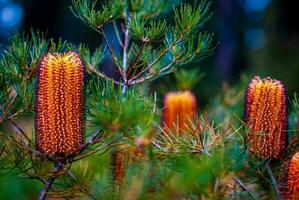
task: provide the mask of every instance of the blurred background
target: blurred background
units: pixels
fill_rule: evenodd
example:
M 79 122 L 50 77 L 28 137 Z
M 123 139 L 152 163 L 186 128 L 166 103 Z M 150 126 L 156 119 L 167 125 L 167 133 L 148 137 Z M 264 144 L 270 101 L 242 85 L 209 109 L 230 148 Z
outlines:
M 193 89 L 198 99 L 199 107 L 205 107 L 218 94 L 225 83 L 236 85 L 240 83 L 241 75 L 245 74 L 250 79 L 256 75 L 263 77 L 270 76 L 284 81 L 288 89 L 289 96 L 293 98 L 293 93 L 299 91 L 299 37 L 298 8 L 295 1 L 271 0 L 213 0 L 212 9 L 214 15 L 204 30 L 215 33 L 215 43 L 217 47 L 214 54 L 203 61 L 189 64 L 188 68 L 198 67 L 205 74 L 203 79 Z M 0 0 L 0 52 L 5 49 L 9 37 L 15 32 L 22 32 L 29 33 L 31 28 L 42 31 L 47 32 L 48 36 L 57 40 L 61 38 L 75 44 L 86 43 L 92 50 L 103 43 L 98 33 L 86 26 L 78 19 L 74 17 L 69 8 L 71 1 L 67 0 Z M 0 191 L 6 192 L 1 192 L 0 199 L 10 199 L 12 194 L 21 197 L 21 193 L 28 197 L 39 192 L 41 185 L 33 189 L 30 185 L 33 180 L 23 179 L 23 184 L 17 184 L 20 180 L 6 178 L 0 174 Z M 160 100 L 165 92 L 176 88 L 172 74 L 155 82 L 153 90 L 160 90 Z M 109 40 L 116 40 L 112 26 L 105 27 Z M 104 68 L 107 60 L 99 67 Z M 196 0 L 188 0 L 193 4 Z M 172 7 L 168 7 L 171 13 Z
M 262 77 L 270 76 L 274 78 L 282 80 L 286 83 L 290 95 L 295 91 L 299 91 L 299 61 L 298 57 L 299 51 L 299 23 L 297 22 L 298 16 L 296 1 L 260 0 L 214 0 L 212 5 L 213 17 L 205 28 L 215 33 L 215 43 L 217 47 L 214 54 L 203 61 L 198 63 L 192 63 L 189 67 L 199 67 L 201 71 L 205 74 L 204 78 L 194 89 L 202 103 L 205 104 L 211 96 L 217 93 L 224 81 L 232 84 L 238 82 L 241 74 L 246 74 L 250 78 L 255 75 L 259 75 Z M 48 32 L 48 36 L 56 39 L 60 38 L 76 44 L 83 42 L 88 44 L 92 50 L 102 43 L 101 37 L 94 31 L 87 27 L 79 20 L 74 17 L 69 9 L 70 1 L 52 0 L 18 0 L 0 0 L 0 41 L 1 45 L 0 49 L 4 49 L 8 39 L 12 33 L 16 31 L 20 32 L 24 31 L 28 33 L 31 28 L 37 29 Z M 106 30 L 112 34 L 109 34 L 111 40 L 115 39 L 112 27 L 107 26 Z M 168 90 L 176 89 L 168 83 Z

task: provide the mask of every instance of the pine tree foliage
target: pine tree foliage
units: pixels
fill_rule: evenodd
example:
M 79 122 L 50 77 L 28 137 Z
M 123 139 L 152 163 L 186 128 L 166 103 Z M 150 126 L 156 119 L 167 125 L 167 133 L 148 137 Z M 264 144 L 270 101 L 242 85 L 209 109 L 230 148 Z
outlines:
M 168 130 L 160 119 L 162 109 L 159 105 L 159 94 L 151 91 L 150 82 L 174 71 L 177 85 L 182 90 L 190 89 L 203 77 L 197 69 L 185 71 L 182 67 L 190 62 L 199 61 L 211 55 L 215 48 L 214 36 L 203 29 L 212 15 L 210 2 L 204 1 L 193 5 L 177 1 L 141 0 L 119 1 L 113 0 L 104 2 L 87 0 L 72 0 L 70 8 L 74 15 L 90 28 L 100 34 L 104 43 L 92 52 L 86 44 L 75 45 L 61 39 L 56 41 L 41 32 L 32 30 L 29 34 L 15 34 L 9 41 L 7 48 L 1 52 L 0 70 L 0 174 L 14 180 L 19 177 L 30 181 L 29 189 L 35 192 L 32 197 L 59 199 L 279 199 L 278 178 L 282 160 L 260 159 L 250 154 L 246 138 L 249 128 L 244 121 L 244 97 L 249 78 L 243 76 L 240 84 L 233 86 L 225 84 L 219 94 L 210 98 L 210 104 L 193 119 L 189 119 L 185 130 L 180 130 L 179 123 L 175 124 L 176 129 Z M 60 160 L 49 159 L 36 149 L 36 140 L 34 132 L 34 124 L 31 120 L 29 130 L 21 121 L 34 118 L 37 71 L 42 57 L 47 53 L 62 53 L 73 50 L 78 53 L 85 64 L 87 75 L 85 90 L 86 114 L 86 130 L 84 142 L 75 153 Z M 288 143 L 283 160 L 289 160 L 298 150 L 299 104 L 298 95 L 290 100 L 289 117 Z M 98 68 L 107 55 L 112 59 L 114 69 L 119 73 L 119 79 L 108 76 Z M 105 28 L 107 24 L 112 24 L 119 43 L 122 51 L 117 50 L 107 38 L 107 33 Z M 115 154 L 120 154 L 122 159 L 115 162 Z M 115 178 L 117 169 L 121 176 Z
M 88 110 L 87 112 L 88 122 L 90 122 L 92 126 L 100 127 L 101 129 L 113 132 L 118 132 L 124 135 L 137 135 L 153 127 L 153 123 L 156 118 L 156 112 L 155 101 L 153 97 L 150 97 L 145 94 L 141 94 L 136 88 L 131 88 L 122 96 L 122 87 L 115 87 L 109 82 L 104 83 L 98 80 L 94 81 L 90 82 L 90 88 L 89 86 L 88 97 L 89 95 L 87 106 Z M 136 113 L 143 117 L 136 118 Z
M 213 35 L 202 31 L 203 26 L 211 16 L 209 9 L 211 4 L 204 1 L 198 5 L 192 6 L 188 4 L 183 4 L 173 10 L 175 23 L 171 24 L 165 19 L 158 20 L 153 17 L 150 9 L 157 7 L 162 9 L 166 3 L 161 3 L 157 1 L 151 1 L 151 3 L 145 3 L 145 1 L 132 1 L 126 4 L 125 1 L 115 2 L 111 1 L 97 10 L 97 2 L 75 0 L 70 8 L 77 18 L 81 20 L 103 36 L 110 54 L 118 70 L 122 77 L 122 81 L 125 86 L 134 85 L 160 76 L 172 72 L 176 66 L 179 66 L 191 61 L 200 60 L 206 57 L 212 53 L 214 49 L 213 42 Z M 123 48 L 123 52 L 122 56 L 116 56 L 117 54 L 107 39 L 103 26 L 110 22 L 115 23 L 115 20 L 122 20 L 122 26 L 121 30 L 114 26 L 120 43 Z M 140 47 L 137 51 L 131 51 L 138 43 Z M 141 56 L 148 57 L 147 62 L 142 62 Z M 160 47 L 153 53 L 152 47 L 157 45 Z M 124 39 L 120 38 L 120 31 L 124 32 Z

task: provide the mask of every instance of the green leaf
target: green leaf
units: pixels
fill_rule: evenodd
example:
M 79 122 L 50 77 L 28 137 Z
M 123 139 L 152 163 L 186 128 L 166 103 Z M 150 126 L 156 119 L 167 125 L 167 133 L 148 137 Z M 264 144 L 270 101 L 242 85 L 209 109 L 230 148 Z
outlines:
M 140 94 L 137 88 L 131 88 L 123 95 L 120 87 L 115 87 L 112 83 L 108 82 L 103 83 L 98 80 L 93 79 L 90 83 L 88 89 L 87 104 L 89 109 L 87 113 L 87 120 L 91 122 L 94 125 L 108 132 L 119 132 L 125 135 L 136 135 L 143 133 L 152 128 L 156 115 L 155 111 L 155 107 L 153 98 Z M 137 115 L 141 117 L 137 117 Z
M 177 70 L 174 74 L 175 75 L 177 88 L 181 90 L 188 90 L 192 88 L 195 85 L 203 78 L 204 74 L 200 72 L 198 68 L 195 68 L 190 70 L 182 69 Z
M 120 17 L 124 14 L 125 7 L 127 2 L 123 0 L 119 1 L 113 0 L 107 2 L 107 4 L 103 5 L 102 5 L 101 9 L 97 9 L 97 1 L 85 0 L 72 0 L 72 6 L 70 6 L 70 9 L 75 16 L 80 19 L 86 24 L 92 28 L 96 30 L 97 30 L 104 25 L 109 22 Z
M 175 20 L 175 29 L 181 37 L 187 37 L 191 35 L 193 33 L 198 31 L 210 18 L 212 14 L 209 11 L 209 7 L 210 9 L 211 2 L 206 3 L 206 1 L 204 0 L 195 8 L 193 7 L 189 4 L 183 4 L 178 8 L 174 8 Z
M 159 39 L 164 35 L 166 28 L 167 25 L 166 20 L 154 21 L 156 20 L 147 20 L 143 18 L 136 14 L 134 14 L 131 18 L 128 25 L 128 30 L 129 28 L 130 33 L 134 38 L 142 40 L 144 42 L 148 42 Z

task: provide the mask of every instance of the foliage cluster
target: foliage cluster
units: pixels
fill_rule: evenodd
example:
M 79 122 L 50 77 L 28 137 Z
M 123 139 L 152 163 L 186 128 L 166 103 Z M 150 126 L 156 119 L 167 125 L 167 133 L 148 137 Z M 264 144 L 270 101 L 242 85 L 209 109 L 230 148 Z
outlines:
M 170 133 L 162 127 L 159 117 L 162 107 L 157 105 L 157 94 L 150 94 L 148 87 L 151 81 L 176 70 L 188 63 L 201 60 L 212 54 L 214 50 L 213 35 L 202 30 L 204 26 L 211 16 L 210 7 L 211 3 L 205 1 L 193 5 L 182 3 L 171 11 L 167 10 L 172 2 L 153 0 L 108 1 L 104 4 L 89 0 L 73 0 L 70 9 L 82 22 L 100 34 L 105 44 L 92 52 L 86 44 L 74 45 L 62 40 L 56 41 L 47 38 L 46 34 L 33 30 L 30 35 L 17 34 L 10 39 L 8 47 L 1 53 L 0 70 L 0 173 L 6 176 L 0 178 L 0 187 L 5 188 L 10 187 L 8 182 L 18 176 L 23 177 L 18 186 L 33 191 L 34 199 L 41 189 L 40 200 L 48 195 L 54 198 L 123 199 L 269 199 L 278 198 L 277 181 L 281 162 L 272 162 L 250 157 L 245 139 L 246 125 L 243 121 L 244 91 L 249 78 L 243 77 L 241 83 L 233 87 L 225 85 L 222 93 L 211 98 L 210 105 L 201 111 L 195 119 L 189 121 L 189 130 L 182 134 Z M 88 77 L 86 89 L 86 129 L 85 142 L 79 153 L 61 163 L 48 160 L 34 148 L 36 143 L 33 132 L 34 101 L 36 74 L 40 59 L 47 52 L 63 52 L 73 50 L 79 53 L 86 66 Z M 291 100 L 289 123 L 289 140 L 288 155 L 290 156 L 298 149 L 299 103 L 297 95 Z M 125 162 L 120 167 L 124 169 L 124 177 L 120 185 L 115 184 L 110 155 L 111 151 L 126 151 Z M 179 89 L 188 89 L 201 79 L 198 71 L 179 71 L 175 74 Z M 98 68 L 107 53 L 112 60 L 114 68 L 119 74 L 120 80 L 108 76 Z M 122 49 L 119 53 L 107 38 L 104 26 L 112 23 Z M 14 193 L 14 198 L 24 198 L 25 192 Z M 167 11 L 173 17 L 173 21 L 164 18 Z M 24 119 L 32 119 L 27 125 L 23 123 Z M 37 180 L 28 183 L 27 179 Z

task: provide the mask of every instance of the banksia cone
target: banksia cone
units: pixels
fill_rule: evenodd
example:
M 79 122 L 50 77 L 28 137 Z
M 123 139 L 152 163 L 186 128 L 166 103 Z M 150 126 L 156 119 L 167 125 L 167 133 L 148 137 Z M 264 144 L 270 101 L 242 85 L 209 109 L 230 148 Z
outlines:
M 163 122 L 168 129 L 175 133 L 176 133 L 178 128 L 179 132 L 186 130 L 188 126 L 189 120 L 192 120 L 196 114 L 196 97 L 189 91 L 185 91 L 183 92 L 171 92 L 166 95 L 164 99 L 164 107 L 163 114 L 162 119 L 163 117 Z
M 78 151 L 83 141 L 84 127 L 84 75 L 85 71 L 84 66 L 78 54 L 74 52 L 67 52 L 69 53 L 59 54 L 55 53 L 53 54 L 47 53 L 42 59 L 38 71 L 37 93 L 36 106 L 36 127 L 37 149 L 47 157 L 55 159 L 61 159 Z
M 125 175 L 126 156 L 126 151 L 120 150 L 116 151 L 111 153 L 111 159 L 112 163 L 111 163 L 113 174 L 113 178 L 114 182 L 116 185 L 120 185 L 122 182 Z
M 284 86 L 281 81 L 271 79 L 271 78 L 260 79 L 259 77 L 255 77 L 251 82 L 248 87 L 246 95 L 246 101 L 245 116 L 247 125 L 249 129 L 249 133 L 247 137 L 250 144 L 250 151 L 255 154 L 259 158 L 270 158 L 279 159 L 284 150 L 286 145 L 287 107 L 287 99 L 286 90 Z
M 299 198 L 299 152 L 297 152 L 292 158 L 290 161 L 284 162 L 281 172 L 279 180 L 280 199 L 287 200 L 298 200 Z

